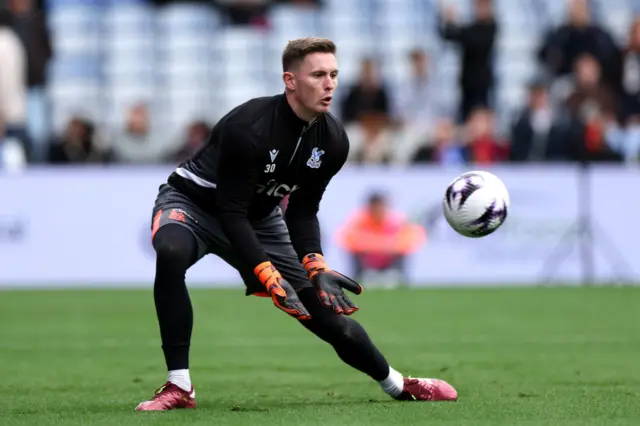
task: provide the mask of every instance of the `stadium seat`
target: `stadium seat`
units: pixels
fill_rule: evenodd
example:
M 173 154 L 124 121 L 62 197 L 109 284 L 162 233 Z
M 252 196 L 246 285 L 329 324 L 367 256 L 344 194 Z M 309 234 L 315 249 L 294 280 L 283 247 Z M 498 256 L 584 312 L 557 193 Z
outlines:
M 87 80 L 76 79 L 72 81 L 59 82 L 55 81 L 50 82 L 48 89 L 49 94 L 53 102 L 52 119 L 52 124 L 55 135 L 62 132 L 69 118 L 74 115 L 79 115 L 92 120 L 97 120 L 103 115 L 102 91 L 102 87 L 98 82 Z
M 52 38 L 52 46 L 55 52 L 60 54 L 75 53 L 96 53 L 100 50 L 101 26 L 100 9 L 92 6 L 82 5 L 71 5 L 67 6 L 60 6 L 51 10 L 48 16 L 48 25 Z
M 159 32 L 164 33 L 168 32 L 176 34 L 178 33 L 184 35 L 196 34 L 198 35 L 210 33 L 218 28 L 221 24 L 221 18 L 216 10 L 212 7 L 202 4 L 185 4 L 175 3 L 164 7 L 158 10 L 157 15 L 157 23 Z
M 102 0 L 102 4 L 106 7 L 119 7 L 129 5 L 142 5 L 149 4 L 152 2 L 149 0 Z
M 309 9 L 288 5 L 277 5 L 272 8 L 269 15 L 269 19 L 271 23 L 271 34 L 286 38 L 287 40 L 299 37 L 304 34 L 309 35 L 317 35 L 320 30 L 319 25 L 319 20 L 315 9 Z
M 133 5 L 125 5 L 108 8 L 103 11 L 103 19 L 105 32 L 111 37 L 118 36 L 129 37 L 152 34 L 155 32 L 155 26 L 153 10 L 152 8 L 143 4 L 135 4 Z
M 52 11 L 58 8 L 64 8 L 72 6 L 97 7 L 104 7 L 107 0 L 45 0 L 44 5 L 47 10 Z
M 212 53 L 220 69 L 223 79 L 229 83 L 240 80 L 244 77 L 252 78 L 253 79 L 258 78 L 263 71 L 264 61 L 264 50 L 268 44 L 259 30 L 240 28 L 225 28 L 218 33 L 217 42 L 212 45 Z
M 633 14 L 629 13 L 629 9 L 614 9 L 607 8 L 608 12 L 600 18 L 600 22 L 608 28 L 615 42 L 622 46 L 626 45 L 628 41 L 628 37 L 629 29 L 635 17 Z

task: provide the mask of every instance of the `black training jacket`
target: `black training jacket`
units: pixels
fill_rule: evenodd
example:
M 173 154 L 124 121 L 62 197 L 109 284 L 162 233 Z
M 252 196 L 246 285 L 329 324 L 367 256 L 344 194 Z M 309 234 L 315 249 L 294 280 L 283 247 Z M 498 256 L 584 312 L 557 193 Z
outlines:
M 349 141 L 342 125 L 330 114 L 324 114 L 307 123 L 296 116 L 285 96 L 282 95 L 252 99 L 229 112 L 213 128 L 207 142 L 187 161 L 181 164 L 169 178 L 169 183 L 191 199 L 206 212 L 217 217 L 227 237 L 246 262 L 254 267 L 269 259 L 259 243 L 251 224 L 251 220 L 262 218 L 270 214 L 279 204 L 284 196 L 290 194 L 286 215 L 286 220 L 293 246 L 301 260 L 307 253 L 322 253 L 317 215 L 320 201 L 329 182 L 345 163 L 349 150 Z

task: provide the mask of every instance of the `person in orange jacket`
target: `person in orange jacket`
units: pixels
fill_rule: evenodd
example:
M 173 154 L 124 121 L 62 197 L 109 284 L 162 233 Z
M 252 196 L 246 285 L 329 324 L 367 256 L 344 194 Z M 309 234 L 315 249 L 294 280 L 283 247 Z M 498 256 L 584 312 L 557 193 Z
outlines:
M 371 271 L 375 272 L 398 271 L 404 279 L 405 256 L 415 252 L 426 242 L 426 232 L 421 226 L 409 222 L 405 214 L 390 209 L 386 197 L 380 193 L 373 193 L 369 197 L 365 207 L 355 213 L 338 233 L 338 244 L 353 256 L 356 279 L 361 279 L 364 274 Z

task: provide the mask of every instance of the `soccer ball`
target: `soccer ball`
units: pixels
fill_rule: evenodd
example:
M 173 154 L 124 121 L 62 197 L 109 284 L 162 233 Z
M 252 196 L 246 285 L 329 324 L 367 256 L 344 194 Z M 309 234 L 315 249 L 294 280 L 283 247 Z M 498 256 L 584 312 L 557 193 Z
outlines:
M 461 175 L 451 182 L 447 188 L 443 202 L 444 215 L 450 226 L 461 235 L 472 238 L 479 238 L 489 235 L 499 228 L 506 219 L 509 206 L 509 194 L 503 182 L 493 174 L 482 171 L 472 171 Z

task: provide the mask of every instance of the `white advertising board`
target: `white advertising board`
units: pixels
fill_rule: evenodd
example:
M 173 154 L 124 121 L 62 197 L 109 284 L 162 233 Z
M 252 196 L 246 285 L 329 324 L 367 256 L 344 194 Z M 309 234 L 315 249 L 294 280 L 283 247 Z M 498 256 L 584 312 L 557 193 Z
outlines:
M 21 175 L 0 176 L 0 190 L 3 200 L 0 210 L 0 285 L 77 286 L 104 285 L 152 285 L 154 276 L 155 260 L 151 242 L 150 224 L 154 200 L 159 186 L 171 172 L 170 168 L 94 168 L 86 169 L 33 170 Z M 208 256 L 195 266 L 188 273 L 189 281 L 211 285 L 237 284 L 240 280 L 237 272 L 216 257 Z
M 484 170 L 491 171 L 502 179 L 510 192 L 511 204 L 508 217 L 503 227 L 491 235 L 480 239 L 469 239 L 456 234 L 447 224 L 442 214 L 442 200 L 446 186 L 460 173 L 467 170 L 450 170 L 436 168 L 345 170 L 327 192 L 321 208 L 321 219 L 327 238 L 332 237 L 332 245 L 325 244 L 332 264 L 336 269 L 349 270 L 348 254 L 335 245 L 334 235 L 328 235 L 343 223 L 345 214 L 359 207 L 371 190 L 387 192 L 393 206 L 405 212 L 425 226 L 428 240 L 424 247 L 410 258 L 408 274 L 412 284 L 479 285 L 505 284 L 512 285 L 538 283 L 550 279 L 558 283 L 570 284 L 580 282 L 583 272 L 576 229 L 579 209 L 580 179 L 577 167 L 566 166 L 528 167 L 503 166 Z M 625 261 L 629 264 L 640 230 L 629 226 L 622 216 L 640 208 L 640 197 L 630 195 L 634 185 L 640 185 L 640 174 L 625 169 L 604 169 L 591 173 L 593 217 L 599 229 L 611 239 L 611 244 L 621 252 Z M 594 260 L 596 264 L 595 279 L 603 282 L 619 276 L 628 281 L 640 282 L 640 268 L 610 268 L 605 255 L 609 254 L 595 235 Z
M 549 272 L 555 282 L 569 284 L 580 282 L 582 270 L 576 235 L 566 237 L 578 216 L 578 196 L 580 185 L 577 169 L 573 167 L 504 166 L 487 169 L 502 178 L 510 192 L 511 206 L 505 225 L 492 235 L 481 239 L 469 239 L 458 235 L 449 228 L 442 215 L 441 204 L 446 185 L 463 170 L 435 168 L 345 168 L 330 185 L 322 202 L 320 215 L 326 256 L 333 269 L 351 273 L 350 257 L 336 243 L 336 234 L 351 214 L 362 205 L 372 190 L 388 193 L 392 207 L 403 211 L 427 228 L 427 242 L 408 262 L 409 282 L 414 285 L 524 285 L 539 282 Z M 170 167 L 134 168 L 33 169 L 21 174 L 0 174 L 0 287 L 51 286 L 148 286 L 152 284 L 155 265 L 149 230 L 151 210 L 158 187 L 172 171 Z M 633 262 L 640 229 L 634 224 L 633 217 L 640 209 L 640 171 L 622 168 L 595 168 L 590 172 L 592 209 L 596 227 L 594 250 L 597 281 L 606 282 L 619 275 L 629 281 L 640 282 L 640 268 Z M 240 285 L 240 278 L 236 271 L 214 256 L 207 256 L 188 272 L 189 285 Z M 558 254 L 564 257 L 555 271 L 545 268 L 546 262 L 553 261 Z M 563 250 L 555 251 L 561 242 Z

